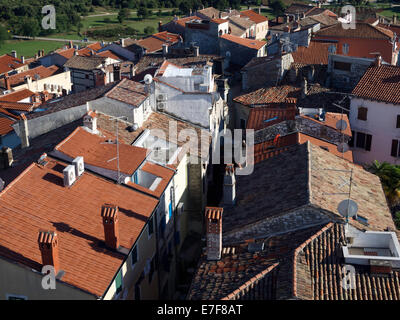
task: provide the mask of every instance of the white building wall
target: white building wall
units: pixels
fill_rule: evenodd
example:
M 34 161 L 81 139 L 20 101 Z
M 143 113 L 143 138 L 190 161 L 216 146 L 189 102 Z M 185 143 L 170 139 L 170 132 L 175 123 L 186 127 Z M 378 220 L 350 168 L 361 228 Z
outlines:
M 67 94 L 71 93 L 72 86 L 71 77 L 69 71 L 61 73 L 42 79 L 29 81 L 25 84 L 12 88 L 16 91 L 24 89 L 28 89 L 34 92 L 41 92 L 45 90 L 51 93 L 56 93 L 62 95 L 62 89 L 67 90 Z M 45 87 L 46 84 L 46 89 Z
M 359 163 L 370 163 L 375 160 L 382 162 L 384 161 L 395 164 L 400 164 L 400 158 L 395 158 L 391 156 L 392 139 L 400 140 L 400 128 L 396 128 L 397 115 L 400 115 L 400 105 L 395 105 L 382 102 L 373 101 L 356 98 L 351 99 L 350 121 L 351 129 L 357 132 L 361 132 L 372 135 L 371 151 L 367 151 L 356 147 L 352 148 L 353 152 L 354 162 Z M 367 121 L 358 120 L 358 107 L 362 107 L 360 106 L 368 108 Z

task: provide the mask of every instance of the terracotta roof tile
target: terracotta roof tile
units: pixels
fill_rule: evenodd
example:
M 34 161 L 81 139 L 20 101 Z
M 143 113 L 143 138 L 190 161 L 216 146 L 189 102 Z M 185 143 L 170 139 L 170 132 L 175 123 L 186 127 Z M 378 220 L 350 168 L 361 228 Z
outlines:
M 333 44 L 336 48 L 336 44 L 320 42 L 318 41 L 311 41 L 308 47 L 299 46 L 296 51 L 291 53 L 293 57 L 295 63 L 308 64 L 323 64 L 327 65 L 328 63 L 329 51 L 329 47 Z
M 353 91 L 352 94 L 362 98 L 396 104 L 400 104 L 400 66 L 382 65 L 378 67 L 372 66 L 367 70 Z
M 109 161 L 110 159 L 114 159 L 116 156 L 116 144 L 107 142 L 110 137 L 96 135 L 88 132 L 80 126 L 73 133 L 62 142 L 55 147 L 56 150 L 74 159 L 78 156 L 83 156 L 85 163 L 101 168 L 117 171 L 117 160 Z M 125 144 L 119 144 L 119 160 L 120 172 L 131 176 L 145 159 L 147 154 L 147 149 L 146 149 Z
M 200 10 L 197 10 L 198 13 L 202 13 L 201 14 L 206 16 L 211 19 L 216 18 L 220 17 L 219 16 L 220 11 L 212 7 L 208 7 Z
M 258 130 L 282 121 L 287 120 L 294 120 L 297 109 L 295 108 L 268 108 L 260 107 L 258 108 L 252 108 L 249 114 L 247 124 L 247 129 L 251 129 Z
M 15 124 L 15 120 L 12 120 L 8 118 L 2 117 L 0 117 L 0 135 L 5 135 L 9 133 L 14 130 L 11 126 L 14 122 Z
M 49 67 L 39 66 L 35 68 L 13 75 L 9 76 L 10 85 L 13 87 L 14 86 L 20 85 L 25 83 L 25 77 L 29 76 L 31 77 L 33 81 L 37 78 L 34 77 L 39 76 L 41 80 L 42 79 L 49 77 L 60 71 L 60 70 L 57 66 L 53 65 Z M 5 87 L 4 79 L 1 79 L 1 87 Z
M 0 57 L 0 74 L 7 73 L 14 70 L 19 68 L 27 64 L 28 63 L 24 63 L 24 65 L 21 60 L 17 58 L 12 57 L 11 55 L 6 54 L 1 56 Z
M 100 65 L 104 64 L 106 59 L 105 57 L 98 56 L 92 55 L 94 56 L 75 56 L 75 55 L 69 59 L 64 65 L 64 67 L 66 67 L 76 69 L 87 70 L 91 70 L 99 68 Z
M 249 18 L 254 22 L 258 24 L 269 20 L 265 17 L 259 14 L 252 10 L 243 10 L 245 11 L 241 11 L 240 14 Z
M 152 35 L 146 38 L 139 40 L 138 39 L 135 43 L 140 46 L 145 48 L 148 54 L 149 53 L 156 52 L 162 50 L 162 45 L 165 44 L 169 45 L 174 44 L 180 41 L 181 37 L 180 35 L 167 32 L 168 31 L 164 31 Z
M 36 94 L 28 89 L 20 89 L 22 90 L 18 90 L 5 95 L 0 96 L 0 101 L 17 102 L 21 101 L 22 100 L 33 96 Z
M 341 273 L 344 265 L 341 258 L 341 246 L 344 245 L 345 237 L 344 225 L 330 223 L 318 232 L 296 249 L 293 259 L 295 272 L 293 272 L 293 290 L 294 296 L 301 299 L 326 300 L 400 300 L 400 287 L 399 282 L 400 274 L 397 269 L 390 274 L 382 276 L 370 273 L 369 266 L 353 265 L 355 273 L 354 277 L 356 289 L 344 290 L 342 285 L 343 277 Z
M 99 297 L 103 295 L 126 256 L 116 251 L 107 249 L 104 245 L 104 229 L 100 214 L 102 206 L 106 203 L 113 203 L 119 207 L 119 233 L 121 246 L 130 249 L 132 244 L 132 239 L 136 240 L 156 206 L 157 200 L 128 188 L 112 183 L 86 172 L 69 188 L 64 187 L 62 170 L 66 167 L 64 163 L 47 158 L 47 164 L 43 166 L 33 163 L 17 178 L 0 193 L 0 256 L 33 269 L 41 270 L 41 255 L 38 247 L 37 240 L 39 230 L 49 230 L 57 232 L 59 241 L 59 254 L 60 268 L 65 271 L 62 281 Z M 20 201 L 22 193 L 25 201 Z
M 120 101 L 132 105 L 136 107 L 140 106 L 146 99 L 148 95 L 145 91 L 144 85 L 140 83 L 127 79 L 123 79 L 115 86 L 109 91 L 105 95 L 106 97 Z
M 239 45 L 245 46 L 252 49 L 258 50 L 260 49 L 267 44 L 265 41 L 264 41 L 249 39 L 240 38 L 240 37 L 228 34 L 225 34 L 220 37 L 220 38 L 233 42 Z
M 121 58 L 119 57 L 111 51 L 110 50 L 106 50 L 98 53 L 95 54 L 98 56 L 111 58 L 112 59 L 121 61 Z
M 352 29 L 344 29 L 341 24 L 338 24 L 324 28 L 315 33 L 318 36 L 324 36 L 338 38 L 336 37 L 347 38 L 355 38 L 378 39 L 382 39 L 389 40 L 393 38 L 393 32 L 390 30 L 381 27 L 375 26 L 366 23 L 358 22 L 356 24 L 356 28 Z
M 3 109 L 14 110 L 30 112 L 36 107 L 34 103 L 26 103 L 16 102 L 0 101 L 0 107 L 5 108 Z
M 355 220 L 349 222 L 358 228 L 384 231 L 387 227 L 395 229 L 394 225 L 379 178 L 365 170 L 361 167 L 330 153 L 309 142 L 303 144 L 292 146 L 287 150 L 265 161 L 255 164 L 253 174 L 236 176 L 236 206 L 226 210 L 223 220 L 223 232 L 231 233 L 257 221 L 264 220 L 301 207 L 305 205 L 311 205 L 328 212 L 339 221 L 344 219 L 337 212 L 337 206 L 340 201 L 346 198 L 346 195 L 338 195 L 334 197 L 327 197 L 326 193 L 337 193 L 339 186 L 343 183 L 342 179 L 348 179 L 350 173 L 339 175 L 337 171 L 331 171 L 326 169 L 353 170 L 352 198 L 357 199 L 359 207 L 358 213 L 369 221 L 368 227 Z M 342 187 L 341 192 L 347 192 L 348 186 Z

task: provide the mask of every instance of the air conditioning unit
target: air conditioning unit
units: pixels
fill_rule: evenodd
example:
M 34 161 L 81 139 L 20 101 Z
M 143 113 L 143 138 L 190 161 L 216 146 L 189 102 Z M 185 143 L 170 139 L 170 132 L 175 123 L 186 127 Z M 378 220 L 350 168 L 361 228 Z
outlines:
M 64 180 L 63 178 L 65 187 L 69 187 L 74 183 L 76 179 L 75 170 L 75 166 L 73 165 L 69 165 L 63 170 Z
M 157 101 L 166 101 L 167 99 L 167 95 L 165 94 L 158 94 L 157 97 Z
M 158 102 L 157 105 L 157 110 L 160 111 L 164 111 L 166 107 L 166 103 L 164 102 Z
M 182 202 L 180 202 L 177 207 L 177 211 L 179 217 L 180 216 L 183 214 L 184 210 L 184 203 Z
M 83 174 L 84 170 L 84 160 L 82 156 L 77 156 L 72 162 L 75 168 L 75 173 L 76 177 L 81 176 Z

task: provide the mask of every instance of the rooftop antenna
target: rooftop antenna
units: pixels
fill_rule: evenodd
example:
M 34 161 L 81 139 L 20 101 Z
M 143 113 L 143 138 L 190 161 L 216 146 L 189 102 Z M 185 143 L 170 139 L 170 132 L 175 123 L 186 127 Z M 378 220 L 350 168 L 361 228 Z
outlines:
M 358 207 L 357 203 L 351 199 L 351 193 L 353 182 L 353 169 L 349 170 L 335 169 L 328 168 L 323 170 L 326 170 L 340 172 L 350 173 L 350 177 L 347 182 L 343 177 L 339 177 L 344 181 L 339 187 L 340 190 L 346 185 L 350 186 L 348 192 L 322 193 L 325 195 L 347 195 L 348 198 L 340 202 L 337 209 L 340 214 L 345 218 L 345 222 L 346 234 L 348 230 L 348 226 L 349 218 L 357 215 Z
M 127 120 L 127 118 L 126 116 L 122 116 L 118 117 L 110 116 L 110 119 L 116 121 L 116 140 L 117 152 L 116 157 L 108 160 L 107 162 L 110 162 L 116 159 L 117 161 L 117 183 L 120 184 L 121 184 L 120 178 L 120 174 L 119 157 L 119 140 L 118 129 L 119 125 L 118 124 L 119 120 Z
M 345 110 L 350 112 L 351 111 L 346 108 L 342 107 L 340 104 L 344 102 L 345 97 L 337 104 L 333 103 L 333 105 L 341 109 L 341 119 L 336 122 L 336 129 L 338 129 L 341 133 L 341 142 L 337 147 L 338 153 L 339 151 L 342 155 L 342 160 L 344 157 L 344 153 L 348 151 L 349 150 L 349 146 L 348 144 L 344 142 L 344 132 L 347 128 L 347 124 L 345 120 L 343 120 L 343 111 Z

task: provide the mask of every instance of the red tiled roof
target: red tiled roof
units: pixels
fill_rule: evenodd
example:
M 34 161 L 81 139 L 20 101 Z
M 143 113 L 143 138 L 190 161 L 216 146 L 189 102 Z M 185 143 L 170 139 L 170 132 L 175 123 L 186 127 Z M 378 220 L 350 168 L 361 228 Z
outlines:
M 107 143 L 106 140 L 109 140 L 109 137 L 102 137 L 98 135 L 87 132 L 84 128 L 78 127 L 71 135 L 55 147 L 56 150 L 72 158 L 79 156 L 83 156 L 84 162 L 90 165 L 110 170 L 118 171 L 116 159 L 112 161 L 108 160 L 116 158 L 117 147 L 115 143 Z M 120 172 L 128 175 L 132 175 L 145 159 L 147 154 L 147 149 L 120 143 L 119 146 L 119 162 Z
M 162 50 L 162 45 L 165 44 L 169 45 L 177 43 L 181 39 L 180 35 L 171 33 L 164 31 L 165 32 L 160 32 L 152 35 L 144 39 L 138 40 L 136 43 L 147 50 L 148 53 L 156 52 L 157 51 Z
M 254 145 L 254 163 L 258 163 L 262 161 L 266 160 L 279 154 L 287 150 L 292 146 L 305 143 L 308 141 L 314 145 L 321 147 L 325 150 L 341 158 L 343 158 L 353 163 L 353 158 L 352 151 L 348 151 L 343 154 L 338 151 L 336 145 L 320 139 L 309 136 L 300 132 L 296 132 L 291 134 L 277 138 L 276 142 L 273 140 L 266 141 Z
M 186 17 L 176 20 L 175 23 L 176 23 L 183 27 L 185 27 L 186 23 L 187 22 L 193 20 L 202 20 L 202 19 L 196 16 L 188 16 L 190 17 Z
M 351 150 L 349 150 L 343 154 L 337 150 L 337 145 L 330 143 L 320 139 L 315 138 L 305 134 L 299 132 L 297 135 L 298 139 L 298 143 L 301 144 L 305 143 L 308 141 L 312 143 L 312 144 L 320 147 L 326 151 L 327 151 L 341 158 L 343 158 L 351 162 L 353 162 L 353 155 Z
M 252 108 L 249 113 L 247 125 L 247 129 L 259 130 L 271 125 L 278 123 L 285 120 L 294 120 L 297 109 L 295 108 L 265 108 L 261 107 L 259 108 Z M 277 119 L 266 122 L 265 120 L 272 119 L 274 118 L 277 117 Z
M 12 86 L 16 86 L 25 83 L 25 77 L 30 76 L 34 82 L 35 80 L 35 76 L 38 75 L 40 76 L 40 80 L 51 76 L 59 71 L 58 67 L 54 65 L 53 65 L 49 67 L 39 66 L 30 70 L 13 75 L 9 77 L 10 85 Z M 4 78 L 2 81 L 2 85 L 4 88 Z
M 144 89 L 144 85 L 140 83 L 127 79 L 123 79 L 113 88 L 104 95 L 107 97 L 113 99 L 132 105 L 136 107 L 140 105 L 148 96 Z
M 132 182 L 127 183 L 134 188 L 144 192 L 160 198 L 166 188 L 173 177 L 175 173 L 173 169 L 169 169 L 164 167 L 157 164 L 146 161 L 141 170 L 149 173 L 158 177 L 162 179 L 154 191 Z
M 101 215 L 102 206 L 106 203 L 112 203 L 119 207 L 119 227 L 120 245 L 125 248 L 130 248 L 141 232 L 147 220 L 154 210 L 157 204 L 157 200 L 128 188 L 112 183 L 86 172 L 69 188 L 64 187 L 62 170 L 66 167 L 64 163 L 47 158 L 48 163 L 43 166 L 33 163 L 0 194 L 0 256 L 23 265 L 31 269 L 41 270 L 42 260 L 37 240 L 39 230 L 49 230 L 57 232 L 59 243 L 59 255 L 60 269 L 65 271 L 62 281 L 99 297 L 103 295 L 126 256 L 118 252 L 107 249 L 104 245 L 104 231 Z M 20 200 L 23 193 L 23 201 Z
M 301 117 L 312 120 L 318 123 L 332 128 L 336 130 L 337 130 L 336 125 L 336 124 L 339 120 L 343 120 L 346 122 L 347 126 L 345 130 L 343 132 L 345 135 L 352 136 L 349 119 L 347 115 L 347 114 L 336 113 L 332 112 L 327 112 L 325 115 L 325 121 L 322 122 L 314 118 L 303 115 L 301 115 Z
M 121 58 L 119 57 L 111 51 L 109 50 L 105 50 L 107 51 L 103 51 L 96 54 L 96 55 L 104 57 L 106 57 L 116 60 L 121 60 Z
M 0 101 L 0 107 L 1 107 L 5 109 L 23 111 L 29 112 L 32 111 L 34 109 L 35 105 L 34 103 L 28 103 L 14 102 Z
M 72 58 L 74 56 L 75 48 L 68 48 L 70 49 L 62 50 L 55 52 L 56 53 L 68 59 Z
M 236 97 L 233 101 L 240 103 L 244 105 L 261 104 L 274 103 L 283 103 L 287 97 L 297 97 L 300 88 L 289 85 L 283 85 L 283 86 L 267 88 L 262 88 L 253 92 Z
M 382 65 L 378 67 L 374 66 L 369 67 L 355 88 L 352 93 L 357 96 L 363 98 L 395 104 L 400 104 L 400 67 L 389 65 Z
M 87 45 L 87 48 L 89 48 L 95 51 L 97 51 L 101 49 L 102 47 L 100 42 L 95 42 L 97 43 L 94 43 Z
M 213 22 L 217 24 L 220 24 L 228 22 L 229 21 L 225 19 L 215 18 L 210 21 Z
M 258 50 L 260 49 L 267 44 L 265 41 L 256 40 L 250 39 L 246 39 L 236 36 L 228 34 L 225 34 L 219 37 L 232 42 L 233 42 L 240 45 L 245 46 L 249 48 Z
M 240 12 L 241 14 L 242 15 L 247 17 L 254 22 L 258 24 L 269 20 L 265 17 L 257 13 L 252 10 L 245 10 Z
M 8 118 L 2 117 L 0 117 L 0 136 L 5 135 L 14 130 L 11 126 L 14 122 L 15 124 L 15 120 L 12 120 Z
M 335 25 L 330 26 L 322 29 L 315 33 L 318 36 L 324 36 L 338 38 L 338 37 L 343 38 L 354 38 L 377 39 L 392 39 L 394 35 L 392 31 L 385 28 L 380 27 L 371 25 L 367 23 L 357 22 L 356 24 L 356 28 L 344 29 L 340 23 Z
M 18 90 L 5 95 L 0 96 L 0 101 L 17 102 L 35 95 L 36 94 L 28 89 L 20 89 L 22 90 Z
M 291 53 L 295 63 L 304 64 L 322 64 L 327 65 L 328 63 L 329 51 L 329 47 L 333 44 L 336 48 L 336 44 L 316 41 L 311 41 L 308 47 L 299 46 L 296 51 Z
M 21 67 L 27 64 L 28 63 L 24 63 L 24 65 L 21 60 L 17 58 L 12 57 L 11 55 L 6 54 L 1 56 L 0 57 L 0 74 L 7 73 L 11 71 Z

